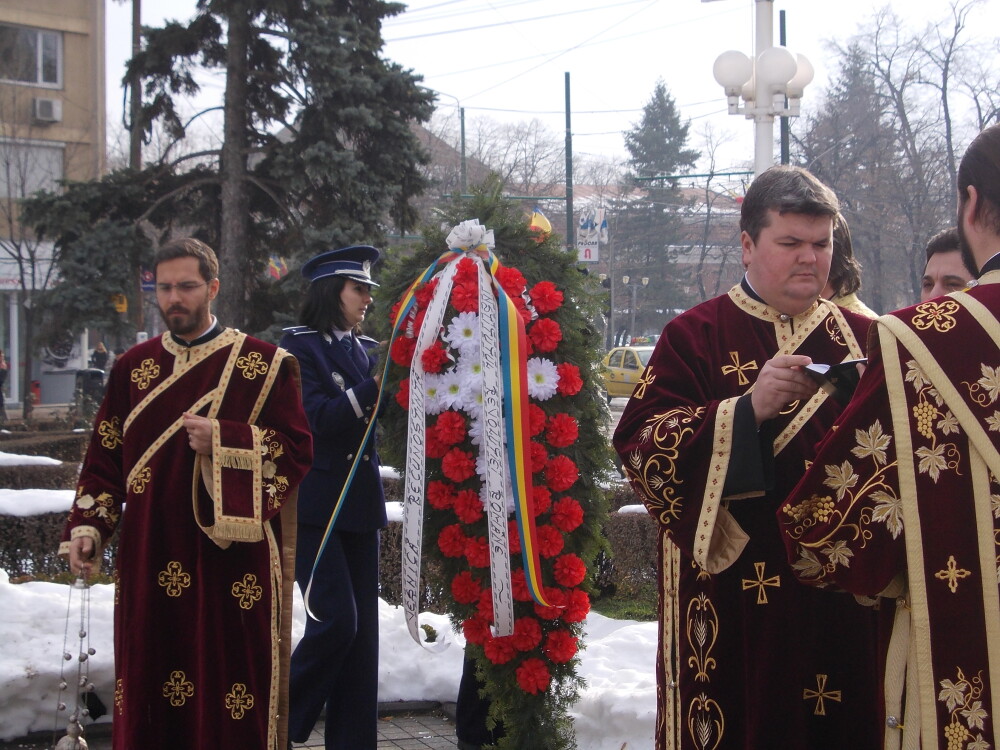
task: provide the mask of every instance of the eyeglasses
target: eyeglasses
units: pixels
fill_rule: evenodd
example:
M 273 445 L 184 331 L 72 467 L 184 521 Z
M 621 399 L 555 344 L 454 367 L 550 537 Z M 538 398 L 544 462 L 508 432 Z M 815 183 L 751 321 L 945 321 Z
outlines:
M 188 294 L 199 288 L 207 285 L 207 282 L 198 283 L 198 282 L 189 281 L 175 284 L 159 283 L 156 284 L 156 291 L 158 294 L 169 295 L 174 288 L 181 294 Z

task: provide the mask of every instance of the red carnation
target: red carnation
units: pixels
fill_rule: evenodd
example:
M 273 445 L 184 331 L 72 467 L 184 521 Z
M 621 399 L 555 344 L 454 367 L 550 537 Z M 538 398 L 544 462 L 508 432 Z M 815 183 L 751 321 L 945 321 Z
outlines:
M 468 256 L 464 256 L 458 262 L 454 278 L 457 283 L 463 283 L 471 281 L 475 282 L 478 278 L 478 271 L 479 263 Z
M 531 357 L 534 353 L 534 346 L 529 336 L 525 336 L 524 341 L 525 357 Z
M 565 592 L 561 589 L 553 587 L 544 587 L 543 591 L 543 595 L 549 606 L 543 606 L 537 603 L 534 604 L 534 609 L 537 616 L 546 620 L 556 620 L 561 616 L 565 607 L 567 600 Z
M 519 651 L 529 651 L 538 646 L 541 641 L 542 636 L 542 632 L 540 624 L 536 618 L 525 616 L 515 620 L 513 633 L 511 637 L 514 647 Z
M 466 423 L 464 418 L 456 411 L 452 410 L 448 410 L 439 415 L 435 425 L 435 429 L 439 440 L 449 445 L 453 445 L 461 442 L 465 439 L 466 433 Z
M 399 386 L 399 390 L 395 393 L 395 398 L 398 404 L 405 410 L 409 410 L 409 377 L 400 381 Z
M 568 490 L 576 481 L 578 477 L 578 468 L 572 460 L 565 456 L 555 456 L 547 462 L 545 469 L 545 478 L 550 489 L 554 492 L 560 492 Z
M 394 340 L 390 349 L 390 355 L 394 363 L 400 366 L 409 368 L 411 366 L 414 353 L 416 346 L 416 339 L 405 336 L 398 336 Z
M 554 663 L 561 664 L 569 662 L 575 655 L 578 649 L 578 641 L 570 632 L 564 629 L 559 629 L 548 633 L 543 651 L 548 658 Z
M 576 554 L 568 553 L 559 557 L 554 564 L 554 576 L 557 583 L 568 588 L 576 586 L 583 582 L 586 574 L 586 567 L 583 561 Z
M 421 328 L 426 314 L 426 309 L 419 309 L 414 315 L 412 325 L 408 323 L 407 326 L 407 334 L 412 336 L 415 339 Z
M 389 317 L 390 325 L 395 326 L 396 321 L 402 304 L 402 300 L 397 300 L 397 302 L 391 306 Z
M 456 514 L 463 523 L 470 524 L 477 522 L 483 517 L 483 504 L 477 492 L 466 489 L 458 492 L 454 500 L 453 507 Z
M 448 557 L 458 558 L 464 555 L 467 539 L 464 532 L 459 524 L 452 524 L 444 528 L 440 533 L 438 539 L 438 545 L 444 555 Z
M 477 602 L 481 591 L 481 586 L 478 580 L 474 578 L 470 571 L 463 571 L 454 577 L 451 584 L 451 589 L 452 595 L 456 602 L 464 604 L 471 604 Z
M 551 523 L 562 532 L 572 532 L 582 524 L 584 516 L 583 510 L 578 501 L 571 497 L 566 496 L 555 502 L 552 508 Z
M 525 573 L 523 568 L 518 568 L 512 571 L 511 576 L 512 595 L 515 601 L 525 602 L 531 600 L 532 598 L 527 585 Z
M 562 332 L 558 323 L 552 319 L 544 318 L 540 318 L 532 324 L 528 335 L 536 350 L 543 353 L 554 351 L 562 339 Z
M 435 340 L 429 347 L 422 352 L 421 357 L 421 362 L 425 371 L 429 373 L 439 373 L 443 370 L 445 365 L 450 362 L 452 358 L 439 340 Z
M 509 552 L 513 555 L 520 554 L 522 550 L 517 520 L 510 520 L 507 522 L 508 528 L 508 546 Z
M 530 323 L 532 319 L 532 313 L 525 302 L 520 296 L 511 298 L 512 303 L 523 322 L 526 325 Z
M 497 270 L 495 276 L 500 285 L 509 296 L 517 298 L 526 290 L 527 283 L 524 277 L 518 269 L 511 267 L 502 267 Z
M 576 441 L 579 435 L 579 430 L 577 422 L 573 417 L 565 413 L 559 413 L 552 416 L 549 420 L 546 430 L 546 439 L 551 446 L 557 448 L 567 447 Z
M 480 617 L 484 618 L 487 622 L 491 622 L 494 618 L 492 591 L 492 587 L 488 587 L 481 590 L 478 598 L 477 607 L 477 612 Z
M 475 462 L 470 453 L 457 448 L 452 448 L 442 457 L 441 469 L 445 476 L 452 481 L 458 483 L 462 482 L 472 477 L 475 473 Z
M 528 412 L 528 416 L 529 436 L 534 437 L 544 430 L 547 418 L 543 409 L 534 403 L 529 403 Z
M 531 473 L 537 473 L 543 471 L 546 467 L 548 458 L 548 454 L 544 446 L 540 443 L 536 441 L 531 441 L 529 445 L 530 451 Z
M 577 394 L 581 390 L 583 383 L 577 366 L 570 363 L 562 363 L 556 366 L 559 378 L 557 385 L 557 390 L 560 395 L 565 396 L 572 396 Z
M 540 314 L 547 314 L 552 312 L 562 305 L 564 298 L 563 293 L 557 289 L 553 283 L 549 281 L 540 281 L 529 292 L 533 305 Z
M 528 658 L 516 669 L 518 683 L 522 690 L 530 694 L 535 694 L 546 691 L 551 681 L 551 677 L 548 668 L 542 660 L 537 658 Z
M 486 657 L 494 664 L 504 664 L 510 661 L 516 655 L 516 649 L 514 645 L 512 636 L 506 636 L 502 637 L 492 637 L 486 640 L 483 646 Z
M 486 567 L 489 563 L 489 547 L 486 537 L 478 537 L 476 538 L 467 538 L 466 540 L 464 553 L 471 567 Z
M 478 284 L 474 282 L 457 283 L 452 287 L 451 302 L 452 306 L 460 312 L 478 312 L 479 296 Z
M 448 483 L 438 480 L 430 481 L 427 487 L 426 496 L 429 504 L 434 508 L 438 510 L 445 510 L 452 506 L 455 496 L 453 487 Z
M 566 609 L 563 613 L 563 620 L 568 623 L 573 623 L 582 622 L 586 617 L 590 610 L 590 601 L 587 593 L 579 589 L 574 589 L 569 592 L 565 598 Z
M 462 625 L 463 634 L 467 642 L 479 645 L 484 644 L 487 639 L 491 637 L 489 622 L 478 616 L 474 616 L 464 621 Z
M 537 526 L 537 533 L 539 554 L 545 558 L 552 558 L 559 554 L 562 550 L 564 546 L 564 540 L 562 534 L 553 526 L 545 524 Z
M 438 283 L 438 279 L 436 278 L 428 282 L 419 286 L 414 292 L 414 297 L 419 308 L 426 309 L 429 304 Z
M 534 514 L 536 517 L 545 512 L 551 507 L 551 492 L 545 487 L 538 485 L 533 485 L 533 500 Z
M 449 446 L 440 440 L 434 428 L 428 428 L 425 433 L 425 453 L 427 457 L 438 459 L 442 459 L 449 450 Z

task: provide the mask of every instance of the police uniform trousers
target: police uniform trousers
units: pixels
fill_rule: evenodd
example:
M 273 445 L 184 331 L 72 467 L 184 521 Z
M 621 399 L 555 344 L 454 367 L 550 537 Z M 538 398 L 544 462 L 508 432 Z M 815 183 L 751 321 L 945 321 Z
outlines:
M 374 750 L 377 744 L 378 638 L 378 597 L 372 594 L 378 589 L 379 534 L 377 530 L 354 532 L 334 530 L 331 534 L 314 576 L 309 602 L 311 610 L 318 620 L 307 617 L 305 631 L 292 656 L 290 674 L 290 702 L 289 737 L 296 742 L 305 742 L 325 705 L 325 749 L 330 750 Z M 296 579 L 303 596 L 326 528 L 310 525 L 299 525 L 296 555 Z

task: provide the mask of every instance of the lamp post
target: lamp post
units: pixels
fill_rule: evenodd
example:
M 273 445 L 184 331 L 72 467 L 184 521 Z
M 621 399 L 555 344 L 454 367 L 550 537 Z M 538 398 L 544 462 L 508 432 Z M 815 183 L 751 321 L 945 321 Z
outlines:
M 757 175 L 774 164 L 774 146 L 773 125 L 775 116 L 795 117 L 800 115 L 800 102 L 805 86 L 812 81 L 814 69 L 806 57 L 792 53 L 787 48 L 773 45 L 773 0 L 755 0 L 756 18 L 756 33 L 755 37 L 756 57 L 752 60 L 740 51 L 732 50 L 722 53 L 715 61 L 713 68 L 714 79 L 723 87 L 727 97 L 729 114 L 740 115 L 753 120 L 755 125 L 754 170 Z
M 622 284 L 631 290 L 630 322 L 629 333 L 630 340 L 635 334 L 635 320 L 637 301 L 637 292 L 639 288 L 647 286 L 649 282 L 649 277 L 641 277 L 641 279 L 630 283 L 631 276 L 627 275 L 622 275 Z
M 467 175 L 466 152 L 465 110 L 461 105 L 460 100 L 455 96 L 438 90 L 430 89 L 437 96 L 444 96 L 455 100 L 459 116 L 460 126 L 460 152 L 461 156 L 460 167 L 460 177 L 461 191 L 463 195 L 467 192 Z

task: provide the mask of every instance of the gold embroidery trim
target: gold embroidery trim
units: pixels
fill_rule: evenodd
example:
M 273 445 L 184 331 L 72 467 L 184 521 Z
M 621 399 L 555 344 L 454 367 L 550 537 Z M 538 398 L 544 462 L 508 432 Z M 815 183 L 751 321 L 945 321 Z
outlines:
M 184 589 L 191 586 L 191 575 L 183 571 L 181 564 L 176 561 L 171 561 L 164 570 L 158 574 L 158 584 L 166 590 L 166 594 L 171 597 L 180 597 Z

